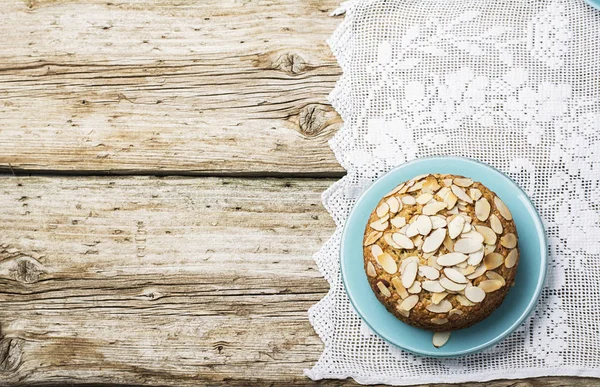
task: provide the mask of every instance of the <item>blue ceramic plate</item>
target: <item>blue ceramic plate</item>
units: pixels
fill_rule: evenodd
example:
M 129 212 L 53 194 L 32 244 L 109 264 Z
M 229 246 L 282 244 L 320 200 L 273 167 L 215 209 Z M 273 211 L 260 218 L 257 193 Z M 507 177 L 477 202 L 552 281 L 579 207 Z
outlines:
M 525 193 L 509 178 L 490 166 L 470 159 L 454 157 L 437 157 L 420 159 L 404 164 L 392 170 L 377 180 L 362 195 L 356 203 L 346 223 L 341 240 L 341 270 L 343 282 L 349 297 L 355 309 L 372 330 L 389 342 L 415 354 L 438 357 L 460 356 L 480 351 L 497 343 L 515 330 L 534 309 L 544 283 L 547 263 L 547 243 L 542 222 L 535 208 Z M 403 323 L 390 313 L 378 300 L 370 287 L 365 274 L 362 245 L 364 230 L 370 214 L 382 197 L 400 183 L 422 173 L 444 173 L 461 175 L 482 183 L 496 193 L 510 209 L 513 215 L 519 237 L 520 260 L 514 285 L 499 308 L 483 321 L 471 327 L 453 332 L 447 344 L 440 348 L 432 346 L 432 333 Z

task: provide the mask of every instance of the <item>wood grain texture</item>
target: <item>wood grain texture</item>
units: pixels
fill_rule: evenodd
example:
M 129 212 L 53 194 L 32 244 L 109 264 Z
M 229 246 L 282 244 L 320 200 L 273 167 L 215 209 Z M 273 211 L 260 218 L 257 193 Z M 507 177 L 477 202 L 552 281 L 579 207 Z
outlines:
M 181 386 L 204 384 L 225 385 L 311 385 L 301 372 L 314 364 L 323 348 L 308 321 L 306 311 L 328 291 L 328 284 L 322 279 L 311 256 L 331 234 L 335 225 L 320 204 L 320 194 L 333 180 L 289 179 L 111 177 L 0 177 L 0 385 L 83 383 L 112 383 Z M 485 384 L 491 386 L 596 386 L 594 379 L 550 378 L 523 382 L 503 381 Z M 355 384 L 348 381 L 327 381 L 327 385 Z
M 0 170 L 9 170 L 154 174 L 284 175 L 339 176 L 343 173 L 326 142 L 341 125 L 341 119 L 326 100 L 341 72 L 325 41 L 340 21 L 327 15 L 338 4 L 338 0 L 315 1 L 167 0 L 159 2 L 98 0 L 27 0 L 1 2 L 0 13 L 0 116 Z

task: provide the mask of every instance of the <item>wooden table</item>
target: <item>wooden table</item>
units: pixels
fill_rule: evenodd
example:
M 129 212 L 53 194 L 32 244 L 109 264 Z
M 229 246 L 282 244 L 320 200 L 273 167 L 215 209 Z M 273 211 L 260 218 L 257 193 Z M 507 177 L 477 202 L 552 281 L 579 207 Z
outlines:
M 322 207 L 319 195 L 344 173 L 326 144 L 342 121 L 325 99 L 341 73 L 325 42 L 340 20 L 328 16 L 338 1 L 163 0 L 159 2 L 108 0 L 28 0 L 2 2 L 0 9 L 0 244 L 0 385 L 84 383 L 173 385 L 310 385 L 301 371 L 314 365 L 323 347 L 307 319 L 307 310 L 329 290 L 311 257 L 334 230 L 334 223 Z M 599 385 L 594 379 L 547 378 L 489 383 L 494 386 L 531 386 Z M 349 381 L 326 381 L 326 385 L 354 384 Z

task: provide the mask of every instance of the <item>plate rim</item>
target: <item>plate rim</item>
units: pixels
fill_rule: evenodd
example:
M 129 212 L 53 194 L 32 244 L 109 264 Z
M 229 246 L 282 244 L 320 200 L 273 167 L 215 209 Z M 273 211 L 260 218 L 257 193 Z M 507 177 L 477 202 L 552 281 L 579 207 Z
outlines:
M 548 237 L 541 217 L 537 209 L 529 197 L 515 181 L 498 169 L 481 161 L 467 157 L 455 156 L 431 156 L 414 159 L 401 164 L 391 169 L 374 180 L 367 189 L 362 192 L 354 204 L 344 224 L 340 240 L 340 250 L 339 255 L 340 273 L 344 289 L 354 309 L 364 323 L 380 337 L 390 344 L 416 355 L 443 358 L 459 357 L 479 352 L 498 343 L 515 331 L 534 310 L 539 300 L 547 276 L 548 256 Z M 525 204 L 532 208 L 534 214 L 533 219 L 538 236 L 541 230 L 542 237 L 540 241 L 541 250 L 540 265 L 541 269 L 536 285 L 534 294 L 524 311 L 515 321 L 500 334 L 492 339 L 472 348 L 444 354 L 439 354 L 429 350 L 423 350 L 409 346 L 401 345 L 391 338 L 375 329 L 365 318 L 348 289 L 344 265 L 342 261 L 345 250 L 344 246 L 348 230 L 346 224 L 353 216 L 359 203 L 366 199 L 373 188 L 386 176 L 399 169 L 403 169 L 427 160 L 455 160 L 460 162 L 482 166 L 495 172 L 511 183 L 514 187 L 520 191 L 527 200 Z

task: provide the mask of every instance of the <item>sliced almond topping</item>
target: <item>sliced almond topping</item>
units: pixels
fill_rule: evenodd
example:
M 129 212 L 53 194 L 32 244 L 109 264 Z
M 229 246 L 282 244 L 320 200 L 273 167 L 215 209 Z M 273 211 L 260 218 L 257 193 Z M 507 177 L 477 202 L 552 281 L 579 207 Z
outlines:
M 390 274 L 394 274 L 397 272 L 398 268 L 396 263 L 394 259 L 391 255 L 387 253 L 384 253 L 376 257 L 377 262 L 381 265 L 386 272 Z
M 477 218 L 481 221 L 486 221 L 488 218 L 490 214 L 491 208 L 490 204 L 486 198 L 482 198 L 476 202 L 475 205 L 475 214 Z
M 468 266 L 468 262 L 462 262 L 456 265 L 454 265 L 458 268 L 466 268 Z
M 419 275 L 428 279 L 433 280 L 438 279 L 440 274 L 438 270 L 436 268 L 429 266 L 424 265 L 420 265 L 418 271 Z
M 476 225 L 475 227 L 476 231 L 482 235 L 484 239 L 483 241 L 485 244 L 492 245 L 496 243 L 497 237 L 495 232 L 490 228 L 489 227 Z
M 495 269 L 501 265 L 502 265 L 504 261 L 504 257 L 501 254 L 497 253 L 492 253 L 485 256 L 483 261 L 485 266 L 487 270 L 491 270 Z
M 383 252 L 382 248 L 378 245 L 377 246 L 376 244 L 371 246 L 371 252 L 373 256 L 373 257 L 377 258 L 379 255 L 383 254 Z
M 398 306 L 398 308 L 397 309 L 399 314 L 407 318 L 410 316 L 410 312 L 402 309 Z
M 438 196 L 439 196 L 443 201 L 445 196 L 448 192 L 452 192 L 451 191 L 448 187 L 444 187 L 440 189 L 436 194 Z
M 462 230 L 461 234 L 465 234 L 470 232 L 472 229 L 472 228 L 471 224 L 465 222 Z
M 501 199 L 496 196 L 495 198 L 494 196 L 494 203 L 497 209 L 501 216 L 505 218 L 507 220 L 512 220 L 512 215 L 510 211 L 506 205 L 505 205 Z
M 496 247 L 496 245 L 485 245 L 484 250 L 484 255 L 486 255 L 490 254 L 495 251 Z
M 431 232 L 432 228 L 432 223 L 429 216 L 423 215 L 419 215 L 416 220 L 415 223 L 418 231 L 421 235 L 425 236 L 429 234 Z
M 429 176 L 431 174 L 427 173 L 426 174 L 422 174 L 415 176 L 410 180 L 413 182 L 418 182 L 418 181 L 423 179 Z
M 458 210 L 464 213 L 468 210 L 467 204 L 458 203 L 457 206 Z
M 443 242 L 444 247 L 448 250 L 449 254 L 450 253 L 454 252 L 454 242 L 449 236 L 447 234 Z
M 404 188 L 405 184 L 404 182 L 396 187 L 391 191 L 387 193 L 383 198 L 391 196 L 397 193 Z
M 411 186 L 407 191 L 408 192 L 414 192 L 422 189 L 424 182 L 420 181 Z
M 491 280 L 496 280 L 501 282 L 503 287 L 506 283 L 504 277 L 496 272 L 492 271 L 487 271 L 486 274 L 487 278 Z
M 414 281 L 414 282 L 411 287 L 407 289 L 408 292 L 412 294 L 417 294 L 421 292 L 422 288 L 421 283 L 418 281 Z
M 464 261 L 468 259 L 467 255 L 460 253 L 450 253 L 442 255 L 437 259 L 437 263 L 442 266 L 453 266 Z
M 380 292 L 386 297 L 390 297 L 391 295 L 391 293 L 387 287 L 380 281 L 381 282 L 377 282 L 377 286 Z
M 440 293 L 445 291 L 445 288 L 442 287 L 438 281 L 424 281 L 422 284 L 422 288 L 430 292 L 435 293 Z
M 401 200 L 403 204 L 410 205 L 415 205 L 416 203 L 416 201 L 414 197 L 407 195 L 405 196 L 403 196 Z
M 403 227 L 406 223 L 406 219 L 402 216 L 396 216 L 390 220 L 390 222 L 394 227 L 399 228 Z
M 484 265 L 483 263 L 479 265 L 472 274 L 468 275 L 466 275 L 467 278 L 471 280 L 475 279 L 479 277 L 485 273 L 487 269 L 486 268 L 485 263 Z
M 432 339 L 432 343 L 434 347 L 439 348 L 446 344 L 450 337 L 451 333 L 452 332 L 435 332 Z
M 454 247 L 455 251 L 460 253 L 467 254 L 472 253 L 477 251 L 483 247 L 482 243 L 478 239 L 468 238 L 461 238 L 455 242 Z
M 470 224 L 472 223 L 472 219 L 468 214 L 462 213 L 459 215 L 462 216 L 465 221 L 465 222 Z
M 445 204 L 446 202 L 446 208 L 449 209 L 453 209 L 455 206 L 457 202 L 458 198 L 453 192 L 449 191 L 450 192 L 447 192 L 443 198 L 444 202 Z
M 397 249 L 403 248 L 395 242 L 392 237 L 392 234 L 390 233 L 385 233 L 383 237 L 385 242 L 390 246 Z
M 438 184 L 436 179 L 432 177 L 432 178 L 427 179 L 425 183 L 423 184 L 422 191 L 424 193 L 433 193 L 440 189 L 440 185 Z
M 398 228 L 397 232 L 402 234 L 405 235 L 406 235 L 406 230 L 408 229 L 408 225 L 404 225 L 406 226 L 402 226 L 399 230 Z
M 448 224 L 448 231 L 450 238 L 454 239 L 460 235 L 462 231 L 465 224 L 465 221 L 463 217 L 459 216 L 455 216 Z
M 424 205 L 433 199 L 433 195 L 430 193 L 423 193 L 416 198 L 416 202 L 419 204 Z
M 447 203 L 434 201 L 428 204 L 423 207 L 422 212 L 425 215 L 433 215 L 437 214 L 441 210 L 446 208 L 446 204 Z
M 401 276 L 403 286 L 407 289 L 410 288 L 415 280 L 417 274 L 418 268 L 418 262 L 414 261 L 407 264 L 402 273 L 402 278 Z
M 438 215 L 430 217 L 430 220 L 432 224 L 432 228 L 435 229 L 441 228 L 446 226 L 447 224 L 445 218 Z
M 469 197 L 463 189 L 455 185 L 452 185 L 451 188 L 452 192 L 457 196 L 457 198 L 467 203 L 472 204 L 473 200 Z
M 478 287 L 486 293 L 490 293 L 495 291 L 499 289 L 503 286 L 503 282 L 496 280 L 484 280 L 478 284 Z
M 428 265 L 438 270 L 438 271 L 442 269 L 442 265 L 441 267 L 437 262 L 437 257 L 433 256 L 432 256 L 428 258 Z
M 511 268 L 515 266 L 517 262 L 519 255 L 518 250 L 516 249 L 512 249 L 508 254 L 505 260 L 505 265 L 507 268 Z
M 423 243 L 423 237 L 422 235 L 418 235 L 412 239 L 414 244 L 417 249 L 421 248 L 421 247 Z
M 517 243 L 517 239 L 516 235 L 512 233 L 508 233 L 501 237 L 500 242 L 502 246 L 512 249 L 512 248 L 516 247 Z
M 453 315 L 457 315 L 461 316 L 465 313 L 462 310 L 458 309 L 453 309 L 449 311 L 449 315 L 451 316 Z
M 377 274 L 374 266 L 370 260 L 367 264 L 367 272 L 368 276 L 373 277 L 375 277 Z
M 434 231 L 428 236 L 426 238 L 422 246 L 422 250 L 425 252 L 433 252 L 438 249 L 444 240 L 446 233 L 446 228 L 441 228 Z
M 474 273 L 476 267 L 471 265 L 469 265 L 465 268 L 457 268 L 457 270 L 466 276 L 471 274 Z
M 394 214 L 398 212 L 401 208 L 401 202 L 395 197 L 391 197 L 385 202 L 387 203 L 389 207 L 389 211 Z
M 433 293 L 431 297 L 431 301 L 433 304 L 437 304 L 443 300 L 443 299 L 449 294 L 445 292 L 442 292 L 438 293 Z
M 372 232 L 368 234 L 367 238 L 365 240 L 364 245 L 367 246 L 368 246 L 374 243 L 381 238 L 382 235 L 383 237 L 383 232 L 377 231 L 372 231 Z
M 481 191 L 479 189 L 475 188 L 471 188 L 469 191 L 469 196 L 475 201 L 480 199 L 482 195 Z
M 483 259 L 484 255 L 484 248 L 482 247 L 481 249 L 473 253 L 469 254 L 468 264 L 472 266 L 476 266 L 480 264 Z
M 401 281 L 399 277 L 396 276 L 391 279 L 391 281 L 395 289 L 399 296 L 403 299 L 408 298 L 409 294 L 404 286 L 403 286 Z
M 431 304 L 427 306 L 426 307 L 427 310 L 433 313 L 445 313 L 449 312 L 452 308 L 452 304 L 448 301 L 443 299 L 440 303 L 436 304 Z
M 419 233 L 417 226 L 415 222 L 409 224 L 406 230 L 406 236 L 408 237 L 412 237 L 418 235 Z
M 402 302 L 399 307 L 404 310 L 409 311 L 419 302 L 419 296 L 417 295 L 411 295 L 402 301 Z
M 444 273 L 448 278 L 454 282 L 461 284 L 465 284 L 469 282 L 467 278 L 461 273 L 457 270 L 453 268 L 444 268 Z
M 404 272 L 407 265 L 412 262 L 416 262 L 418 265 L 419 261 L 419 258 L 416 256 L 410 256 L 401 261 L 400 268 L 400 272 L 402 273 Z
M 461 187 L 468 187 L 472 185 L 473 184 L 473 180 L 468 178 L 455 178 L 453 181 L 454 184 Z
M 457 207 L 454 207 L 447 211 L 447 214 L 450 214 L 455 215 L 459 213 L 459 211 Z
M 460 291 L 466 288 L 466 284 L 459 284 L 455 282 L 452 281 L 446 277 L 441 277 L 439 281 L 440 284 L 446 289 L 450 291 Z
M 441 325 L 447 323 L 448 321 L 448 319 L 446 318 L 440 318 L 436 317 L 429 320 L 434 324 Z
M 479 303 L 482 302 L 486 295 L 486 292 L 481 289 L 482 288 L 476 287 L 469 287 L 465 289 L 465 297 L 470 301 L 475 303 Z
M 386 219 L 386 221 L 382 221 L 381 219 L 376 221 L 375 221 L 370 224 L 370 227 L 378 231 L 383 231 L 388 227 L 388 223 Z
M 490 217 L 490 225 L 493 231 L 497 234 L 502 234 L 503 230 L 503 227 L 501 222 L 498 217 L 494 214 L 493 213 Z
M 398 233 L 393 233 L 392 236 L 393 241 L 402 248 L 407 249 L 412 249 L 414 248 L 414 244 L 410 238 L 405 235 Z
M 452 184 L 452 180 L 451 178 L 447 178 L 443 180 L 443 184 L 447 187 L 450 187 Z
M 477 231 L 473 229 L 470 231 L 461 235 L 462 238 L 466 238 L 474 240 L 481 244 L 483 244 L 485 239 L 483 235 Z
M 457 295 L 456 296 L 456 300 L 463 306 L 471 306 L 475 305 L 464 296 L 459 294 Z M 466 290 L 465 288 L 465 292 L 466 294 Z
M 389 205 L 386 203 L 388 202 L 385 202 L 383 203 L 377 207 L 376 212 L 378 216 L 378 217 L 382 217 L 386 215 L 389 211 Z

